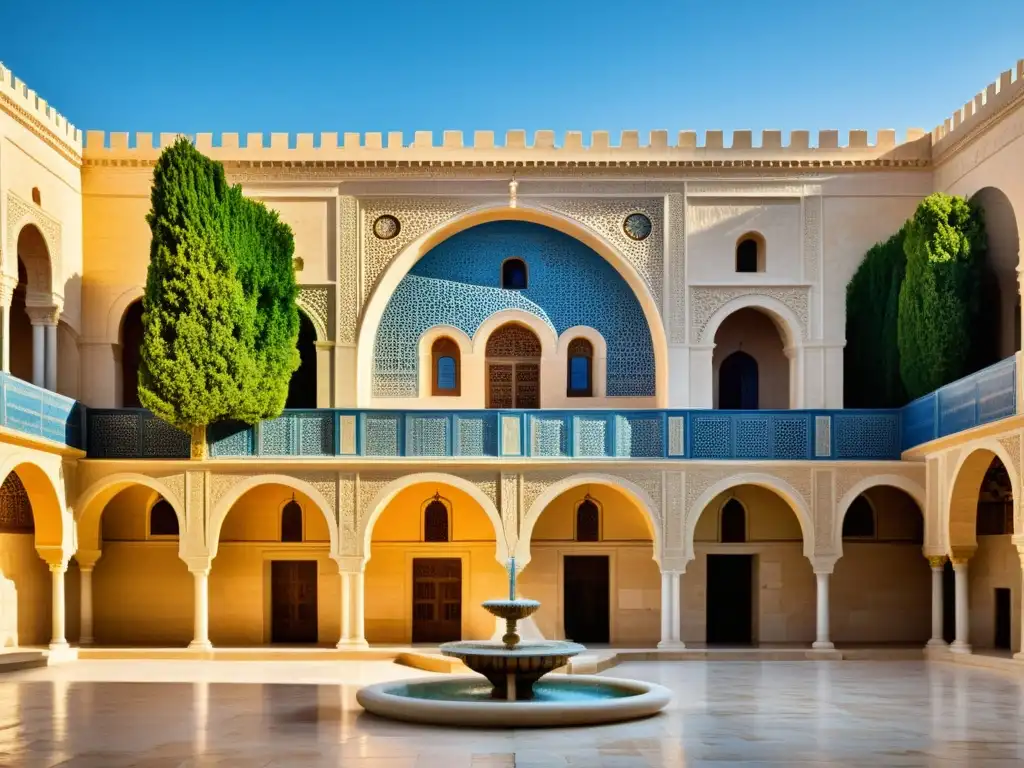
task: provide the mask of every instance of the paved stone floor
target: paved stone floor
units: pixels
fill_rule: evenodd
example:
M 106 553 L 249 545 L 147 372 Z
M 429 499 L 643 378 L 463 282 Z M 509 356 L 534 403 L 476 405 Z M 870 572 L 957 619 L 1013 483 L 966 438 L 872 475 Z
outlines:
M 510 768 L 514 766 L 654 766 L 753 765 L 1006 766 L 1024 764 L 1024 678 L 968 667 L 918 662 L 692 662 L 623 664 L 605 674 L 655 681 L 673 688 L 677 698 L 665 713 L 644 721 L 596 728 L 506 732 L 433 728 L 388 722 L 363 713 L 353 699 L 360 684 L 425 674 L 384 662 L 295 662 L 83 661 L 63 666 L 10 673 L 0 677 L 0 767 L 73 766 L 85 768 L 237 766 L 340 766 L 355 768 Z

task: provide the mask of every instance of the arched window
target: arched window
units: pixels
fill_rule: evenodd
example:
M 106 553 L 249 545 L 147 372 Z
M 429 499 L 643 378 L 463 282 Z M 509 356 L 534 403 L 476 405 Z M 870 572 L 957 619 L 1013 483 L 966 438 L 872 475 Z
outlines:
M 523 290 L 527 289 L 528 277 L 526 262 L 519 258 L 509 258 L 502 263 L 501 272 L 501 287 L 504 289 L 519 290 Z
M 759 406 L 758 375 L 758 363 L 752 356 L 742 351 L 738 351 L 731 354 L 722 361 L 719 371 L 719 389 L 718 408 L 723 409 L 757 410 Z
M 720 521 L 720 543 L 742 543 L 747 541 L 746 520 L 746 511 L 742 503 L 735 499 L 730 499 L 722 506 Z
M 32 187 L 31 194 L 32 202 L 36 205 L 41 207 L 41 193 L 38 187 Z
M 593 345 L 586 339 L 578 338 L 572 340 L 568 347 L 567 380 L 567 396 L 572 397 L 590 397 L 593 393 Z
M 735 267 L 737 273 L 753 273 L 765 271 L 764 246 L 764 241 L 762 237 L 754 233 L 749 233 L 742 236 L 737 243 L 735 255 L 736 260 Z
M 600 540 L 600 516 L 598 504 L 588 496 L 578 505 L 576 512 L 576 525 L 575 540 L 579 542 L 596 542 Z
M 122 406 L 128 408 L 139 407 L 138 386 L 140 358 L 143 335 L 142 317 L 143 311 L 142 300 L 137 300 L 130 305 L 123 316 L 121 327 L 122 393 Z
M 286 404 L 286 408 L 296 408 L 311 409 L 317 407 L 317 388 L 316 331 L 311 321 L 304 312 L 299 311 L 299 334 L 296 346 L 300 356 L 300 366 L 291 376 Z
M 149 530 L 150 536 L 176 536 L 180 535 L 177 515 L 172 506 L 165 499 L 160 499 L 151 507 L 149 515 Z
M 851 504 L 846 513 L 843 523 L 842 535 L 844 539 L 848 538 L 859 539 L 873 539 L 876 535 L 876 528 L 875 513 L 873 507 L 864 495 L 859 495 Z
M 281 541 L 288 543 L 303 542 L 303 528 L 302 509 L 299 503 L 293 498 L 283 507 L 281 515 Z
M 437 493 L 427 505 L 424 512 L 424 542 L 450 542 L 449 517 L 449 507 Z
M 434 341 L 431 349 L 433 374 L 432 379 L 432 394 L 436 396 L 458 396 L 460 392 L 460 351 L 458 345 L 452 338 L 442 337 Z
M 30 501 L 27 492 L 17 472 L 11 471 L 4 480 L 0 489 L 0 533 L 34 533 L 34 520 Z

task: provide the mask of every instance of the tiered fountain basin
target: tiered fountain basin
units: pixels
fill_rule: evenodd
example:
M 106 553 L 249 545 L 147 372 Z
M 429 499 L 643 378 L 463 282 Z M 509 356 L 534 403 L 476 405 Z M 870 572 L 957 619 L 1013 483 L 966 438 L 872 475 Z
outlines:
M 564 641 L 520 642 L 515 623 L 533 613 L 541 606 L 537 601 L 509 599 L 484 602 L 485 609 L 508 623 L 502 643 L 479 641 L 445 643 L 440 650 L 445 655 L 457 658 L 479 675 L 430 680 L 399 681 L 368 686 L 357 692 L 357 702 L 368 711 L 387 718 L 420 723 L 490 727 L 526 727 L 588 725 L 623 721 L 654 715 L 670 703 L 671 691 L 657 684 L 593 676 L 548 674 L 566 665 L 569 659 L 585 650 L 583 645 Z

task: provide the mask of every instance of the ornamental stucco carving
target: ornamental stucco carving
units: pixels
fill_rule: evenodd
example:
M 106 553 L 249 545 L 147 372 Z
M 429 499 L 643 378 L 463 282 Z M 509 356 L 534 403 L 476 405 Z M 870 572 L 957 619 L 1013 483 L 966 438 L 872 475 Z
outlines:
M 832 552 L 834 548 L 833 536 L 834 526 L 839 522 L 834 519 L 837 511 L 833 495 L 833 471 L 829 469 L 813 471 L 814 497 L 814 506 L 812 512 L 812 517 L 815 528 L 814 552 L 819 555 Z
M 695 286 L 690 290 L 691 338 L 695 343 L 713 343 L 713 338 L 704 338 L 707 327 L 714 314 L 729 302 L 735 299 L 746 296 L 758 296 L 773 299 L 787 307 L 797 319 L 800 328 L 794 329 L 802 340 L 809 339 L 809 299 L 807 287 L 709 286 Z
M 662 546 L 665 551 L 682 551 L 684 546 L 684 538 L 685 504 L 684 491 L 685 473 L 677 471 L 670 471 L 665 473 L 665 487 L 664 534 Z
M 23 259 L 29 290 L 36 292 L 62 294 L 57 288 L 62 285 L 62 227 L 58 221 L 44 212 L 37 206 L 24 200 L 12 191 L 8 191 L 7 204 L 7 253 L 17 256 L 17 242 L 23 227 L 28 224 L 34 225 L 41 233 L 48 251 L 49 264 L 40 259 Z
M 600 473 L 600 480 L 594 481 L 588 480 L 588 475 L 577 472 L 530 472 L 522 474 L 522 508 L 524 517 L 534 511 L 538 514 L 544 510 L 534 510 L 537 499 L 553 485 L 564 480 L 580 477 L 580 482 L 576 487 L 606 482 L 615 487 L 616 481 L 624 480 L 642 489 L 650 499 L 651 507 L 649 511 L 657 528 L 663 531 L 662 492 L 662 471 L 618 471 L 614 473 Z
M 305 313 L 314 326 L 318 340 L 327 341 L 332 337 L 329 332 L 330 324 L 329 320 L 330 314 L 330 286 L 301 286 L 298 291 L 296 302 L 297 306 Z
M 999 440 L 1000 444 L 1005 448 L 1011 460 L 1012 466 L 1007 468 L 1017 482 L 1017 487 L 1020 488 L 1022 484 L 1020 434 L 1014 434 Z M 1014 532 L 1018 533 L 1022 531 L 1021 518 L 1021 505 L 1020 500 L 1015 494 L 1013 500 Z
M 667 195 L 667 234 L 669 286 L 665 304 L 668 310 L 669 320 L 668 334 L 670 343 L 681 344 L 686 343 L 686 215 L 683 195 L 676 193 Z
M 513 553 L 518 542 L 520 522 L 521 518 L 519 508 L 519 475 L 510 473 L 503 473 L 500 477 L 500 503 L 499 508 L 504 533 L 509 551 Z
M 164 485 L 168 491 L 174 498 L 168 500 L 184 511 L 185 491 L 185 477 L 184 473 L 180 473 L 164 476 L 158 478 Z M 189 516 L 185 514 L 186 523 L 188 522 Z
M 820 185 L 785 184 L 769 184 L 753 182 L 751 183 L 688 183 L 687 188 L 687 194 L 697 196 L 746 197 L 800 197 L 806 195 L 821 194 Z
M 803 242 L 804 276 L 806 281 L 813 283 L 818 283 L 820 271 L 822 238 L 821 237 L 822 200 L 820 196 L 805 198 L 803 202 Z
M 337 273 L 338 277 L 337 342 L 343 344 L 354 344 L 356 340 L 356 332 L 360 303 L 358 284 L 359 264 L 358 203 L 355 197 L 344 195 L 338 199 L 338 238 L 339 248 Z
M 355 475 L 342 473 L 338 475 L 337 481 L 338 493 L 338 517 L 339 539 L 338 546 L 340 555 L 353 556 L 360 554 L 362 540 L 359 534 L 356 512 L 355 481 Z
M 188 508 L 185 515 L 187 519 L 200 524 L 200 529 L 197 533 L 199 540 L 204 546 L 208 544 L 207 539 L 208 522 L 207 517 L 207 511 L 204 503 L 205 495 L 205 485 L 206 473 L 201 471 L 186 472 L 185 483 L 188 490 Z
M 369 518 L 373 511 L 372 504 L 382 491 L 389 485 L 399 479 L 401 475 L 386 474 L 382 475 L 369 475 L 361 473 L 359 477 L 358 492 L 358 502 L 356 514 L 358 537 L 360 547 L 364 537 Z

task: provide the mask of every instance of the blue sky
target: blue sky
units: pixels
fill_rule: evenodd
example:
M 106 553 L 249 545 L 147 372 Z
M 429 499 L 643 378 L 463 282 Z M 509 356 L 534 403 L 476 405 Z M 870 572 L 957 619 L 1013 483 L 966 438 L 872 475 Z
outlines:
M 592 130 L 704 129 L 821 129 L 933 127 L 1024 54 L 1024 4 L 1007 0 L 902 2 L 800 0 L 635 2 L 560 0 L 533 4 L 475 0 L 359 2 L 223 2 L 219 0 L 139 3 L 10 0 L 3 11 L 0 59 L 81 128 L 130 131 L 233 132 L 401 131 L 459 129 Z

